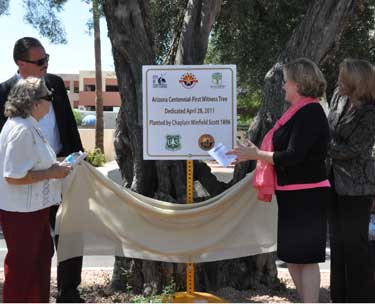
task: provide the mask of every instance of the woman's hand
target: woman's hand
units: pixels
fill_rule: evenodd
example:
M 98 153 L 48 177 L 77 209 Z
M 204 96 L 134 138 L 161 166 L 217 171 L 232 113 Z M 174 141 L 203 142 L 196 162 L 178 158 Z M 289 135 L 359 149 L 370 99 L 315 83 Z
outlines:
M 72 167 L 65 163 L 54 163 L 50 168 L 42 170 L 37 171 L 29 170 L 25 176 L 21 178 L 15 178 L 5 177 L 6 181 L 10 184 L 15 185 L 19 185 L 32 184 L 43 180 L 55 178 L 56 179 L 61 179 L 67 176 L 71 171 Z
M 49 170 L 49 178 L 61 179 L 64 178 L 71 172 L 72 168 L 71 166 L 66 163 L 60 162 L 62 163 L 56 163 L 51 166 L 48 170 Z
M 236 155 L 237 159 L 236 158 L 236 163 L 242 162 L 250 160 L 257 160 L 259 157 L 259 148 L 250 141 L 247 141 L 245 145 L 243 144 L 239 144 L 232 149 L 226 154 L 232 155 Z

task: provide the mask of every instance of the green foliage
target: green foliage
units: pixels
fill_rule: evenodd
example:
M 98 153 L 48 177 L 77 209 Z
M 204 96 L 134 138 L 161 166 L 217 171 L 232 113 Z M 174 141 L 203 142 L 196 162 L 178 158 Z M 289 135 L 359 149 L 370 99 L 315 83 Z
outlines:
M 98 148 L 97 148 L 93 151 L 89 151 L 86 160 L 92 165 L 96 167 L 99 167 L 104 165 L 106 161 L 106 159 L 104 153 Z
M 336 85 L 339 67 L 339 64 L 346 58 L 355 58 L 367 60 L 373 63 L 375 62 L 375 0 L 362 1 L 362 6 L 357 7 L 357 15 L 349 21 L 345 30 L 338 44 L 338 48 L 332 51 L 328 56 L 322 66 L 323 71 L 328 83 L 327 95 L 329 100 Z
M 4 14 L 8 14 L 7 13 L 9 6 L 9 0 L 0 0 L 0 16 Z
M 75 109 L 73 109 L 73 113 L 77 126 L 80 126 L 82 123 L 82 114 Z
M 104 17 L 104 7 L 103 7 L 105 0 L 96 0 L 97 4 L 97 11 L 99 19 L 102 17 Z M 93 20 L 91 17 L 86 23 L 87 29 L 87 33 L 90 35 L 92 35 L 94 31 L 94 25 Z M 94 0 L 81 0 L 85 3 L 91 5 L 89 10 L 93 15 L 93 5 L 92 5 Z
M 262 95 L 265 75 L 275 62 L 295 29 L 300 23 L 311 1 L 307 0 L 302 1 L 292 0 L 239 0 L 235 1 L 224 1 L 222 7 L 221 14 L 214 27 L 206 58 L 206 63 L 237 64 L 239 93 L 238 100 L 239 109 L 245 105 L 251 109 L 259 106 L 258 102 L 263 99 Z M 348 25 L 339 42 L 338 47 L 330 52 L 323 63 L 322 68 L 328 83 L 328 99 L 336 83 L 339 63 L 346 57 L 359 58 L 375 62 L 375 21 L 374 14 L 375 0 L 360 1 L 356 4 L 357 17 L 349 21 Z M 251 115 L 244 115 L 240 114 L 240 121 L 245 122 L 251 120 Z
M 272 67 L 284 46 L 290 37 L 294 28 L 299 24 L 307 7 L 308 1 L 296 1 L 274 0 L 265 1 L 249 0 L 239 0 L 237 1 L 224 1 L 220 15 L 214 27 L 206 60 L 207 63 L 237 64 L 238 74 L 238 83 L 239 87 L 247 87 L 254 91 L 262 90 L 264 82 L 264 77 L 268 70 Z
M 150 5 L 152 21 L 152 27 L 154 31 L 154 48 L 156 56 L 156 61 L 160 64 L 164 62 L 168 56 L 171 50 L 172 43 L 176 33 L 181 29 L 187 2 L 186 0 L 157 0 L 153 1 L 150 1 Z
M 163 288 L 162 295 L 163 303 L 172 303 L 173 297 L 176 291 L 176 284 L 172 277 L 172 279 L 169 284 Z
M 263 92 L 261 90 L 252 88 L 252 87 L 245 83 L 244 82 L 244 87 L 240 88 L 237 94 L 237 113 L 239 117 L 238 122 L 239 125 L 248 125 L 251 123 L 252 119 L 260 108 L 263 96 Z
M 151 296 L 136 295 L 132 296 L 130 301 L 128 302 L 135 303 L 172 303 L 174 293 L 176 292 L 176 284 L 172 277 L 169 284 L 164 287 L 161 294 L 159 295 L 149 295 Z M 130 272 L 124 268 L 121 268 L 123 279 L 125 280 L 126 289 L 126 293 L 128 294 L 132 294 L 132 287 L 129 283 L 129 280 L 131 276 Z
M 142 295 L 134 295 L 131 299 L 130 303 L 172 303 L 174 293 L 176 292 L 176 285 L 173 279 L 172 279 L 168 285 L 164 287 L 164 288 L 161 294 L 159 295 L 144 296 Z
M 268 70 L 272 67 L 291 35 L 294 29 L 300 22 L 306 10 L 309 1 L 297 1 L 275 0 L 266 1 L 248 0 L 240 0 L 236 1 L 224 1 L 220 15 L 214 27 L 205 62 L 217 64 L 236 64 L 237 68 L 239 124 L 249 123 L 260 106 L 263 96 L 264 78 Z
M 23 0 L 26 11 L 24 18 L 26 22 L 33 26 L 34 28 L 38 30 L 41 35 L 49 39 L 53 43 L 57 44 L 62 43 L 64 44 L 67 43 L 65 29 L 58 17 L 57 13 L 61 11 L 64 4 L 69 0 Z

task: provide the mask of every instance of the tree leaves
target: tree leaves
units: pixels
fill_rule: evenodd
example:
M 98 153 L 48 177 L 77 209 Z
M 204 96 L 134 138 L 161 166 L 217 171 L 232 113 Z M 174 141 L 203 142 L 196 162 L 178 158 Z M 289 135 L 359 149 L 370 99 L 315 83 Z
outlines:
M 7 11 L 9 7 L 9 0 L 0 0 L 0 16 L 4 14 L 7 14 Z
M 66 44 L 67 42 L 66 37 L 66 33 L 64 27 L 58 17 L 57 13 L 62 10 L 63 5 L 65 4 L 67 0 L 24 0 L 23 4 L 26 10 L 24 18 L 28 23 L 38 30 L 41 35 L 48 38 L 52 42 L 50 43 L 59 44 L 59 43 Z

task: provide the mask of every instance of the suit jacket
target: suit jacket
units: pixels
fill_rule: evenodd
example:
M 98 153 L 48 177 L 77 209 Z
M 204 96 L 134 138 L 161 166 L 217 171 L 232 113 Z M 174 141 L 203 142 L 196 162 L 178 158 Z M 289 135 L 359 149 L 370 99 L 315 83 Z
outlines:
M 62 148 L 58 156 L 65 156 L 83 149 L 77 126 L 67 94 L 63 80 L 58 75 L 48 74 L 45 77 L 46 85 L 53 93 L 53 99 L 52 104 L 55 114 L 61 142 Z M 4 106 L 12 87 L 17 83 L 18 79 L 16 75 L 15 76 L 0 84 L 0 132 L 7 118 L 4 115 Z
M 328 118 L 331 134 L 331 138 L 328 151 L 329 156 L 328 161 L 329 170 L 333 176 L 336 191 L 339 195 L 358 196 L 375 195 L 375 162 L 372 156 L 372 151 L 375 140 L 375 101 L 364 103 L 362 107 L 349 109 L 349 98 L 345 96 L 340 96 L 337 89 L 332 98 Z
M 296 112 L 293 117 L 275 132 L 273 136 L 273 141 L 274 155 L 273 153 L 274 166 L 277 178 L 277 182 L 279 186 L 295 184 L 317 183 L 327 179 L 327 174 L 325 164 L 329 138 L 329 129 L 327 119 L 322 106 L 318 103 L 313 103 L 303 107 Z

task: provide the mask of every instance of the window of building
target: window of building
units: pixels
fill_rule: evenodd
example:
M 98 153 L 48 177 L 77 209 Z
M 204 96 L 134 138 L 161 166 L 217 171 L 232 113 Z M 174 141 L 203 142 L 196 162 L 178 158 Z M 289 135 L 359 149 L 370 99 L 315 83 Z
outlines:
M 74 81 L 74 93 L 79 93 L 79 82 L 78 81 Z
M 106 89 L 105 87 L 106 92 L 118 92 L 119 90 L 118 85 L 106 85 Z
M 113 109 L 113 106 L 103 106 L 103 111 L 111 111 L 112 113 Z
M 94 92 L 95 90 L 95 85 L 85 85 L 84 87 L 84 91 L 88 91 L 91 92 L 89 91 Z

